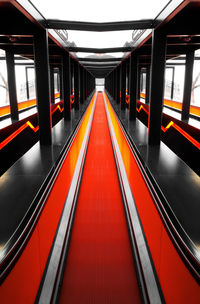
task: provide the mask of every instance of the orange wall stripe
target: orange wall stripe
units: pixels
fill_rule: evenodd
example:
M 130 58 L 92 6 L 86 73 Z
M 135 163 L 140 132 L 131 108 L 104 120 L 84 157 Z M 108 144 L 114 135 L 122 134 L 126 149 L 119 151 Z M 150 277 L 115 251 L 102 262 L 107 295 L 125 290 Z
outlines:
M 186 140 L 188 140 L 199 149 L 200 149 L 200 143 L 197 141 L 191 136 L 176 124 L 172 121 L 165 127 L 161 126 L 162 131 L 165 132 L 170 128 L 172 127 L 174 128 L 186 138 L 188 139 Z
M 144 106 L 142 105 L 141 104 L 138 110 L 136 107 L 136 109 L 138 113 L 141 112 L 142 108 L 148 115 L 148 112 Z
M 54 114 L 55 113 L 57 109 L 62 113 L 64 109 L 62 107 L 62 110 L 59 104 L 52 112 L 51 114 Z
M 18 103 L 18 110 L 20 110 L 36 105 L 36 99 L 32 99 L 30 100 L 29 100 Z M 1 116 L 5 115 L 10 114 L 10 105 L 8 105 L 6 106 L 0 107 L 0 116 Z M 60 93 L 56 93 L 55 96 L 55 98 L 58 98 L 60 95 Z
M 10 106 L 4 106 L 0 108 L 0 116 L 4 116 L 5 115 L 10 114 Z
M 32 125 L 30 121 L 28 121 L 19 128 L 15 131 L 3 141 L 0 144 L 0 150 L 8 144 L 12 140 L 25 129 L 28 127 L 29 127 L 35 132 L 37 132 L 39 128 L 39 126 L 35 127 Z
M 36 133 L 39 129 L 39 127 L 40 126 L 34 127 L 30 121 L 28 121 L 20 127 L 9 136 L 2 142 L 0 144 L 0 150 L 12 140 L 26 128 L 29 127 Z M 62 110 L 59 104 L 52 112 L 53 115 L 54 113 L 58 108 L 61 113 L 64 111 L 63 110 L 63 108 Z
M 182 103 L 172 100 L 166 99 L 164 99 L 164 105 L 180 110 L 182 110 Z M 190 114 L 194 114 L 195 115 L 200 116 L 200 107 L 192 105 L 190 107 Z M 144 97 L 145 99 L 146 95 L 145 93 L 141 93 L 140 95 L 143 99 Z

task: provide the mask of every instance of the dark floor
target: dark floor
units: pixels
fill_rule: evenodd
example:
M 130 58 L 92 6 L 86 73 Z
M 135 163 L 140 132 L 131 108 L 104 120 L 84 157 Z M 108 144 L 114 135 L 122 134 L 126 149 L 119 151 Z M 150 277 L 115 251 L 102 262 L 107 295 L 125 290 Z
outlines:
M 72 119 L 68 122 L 63 119 L 60 122 L 56 124 L 52 130 L 52 146 L 40 146 L 39 142 L 37 143 L 26 153 L 8 170 L 0 177 L 0 249 L 3 249 L 5 244 L 19 226 L 28 209 L 31 205 L 41 186 L 52 169 L 55 165 L 60 155 L 62 150 L 71 134 L 72 134 L 77 124 L 85 110 L 88 103 L 88 101 L 81 105 L 79 111 L 72 111 Z
M 128 119 L 128 110 L 121 111 L 119 105 L 112 101 L 113 106 L 124 126 L 130 135 L 145 163 L 160 188 L 168 203 L 183 229 L 195 245 L 200 257 L 200 177 L 191 169 L 174 153 L 163 143 L 161 142 L 160 146 L 149 147 L 147 144 L 148 138 L 148 130 L 143 123 L 136 119 L 136 122 L 130 122 Z

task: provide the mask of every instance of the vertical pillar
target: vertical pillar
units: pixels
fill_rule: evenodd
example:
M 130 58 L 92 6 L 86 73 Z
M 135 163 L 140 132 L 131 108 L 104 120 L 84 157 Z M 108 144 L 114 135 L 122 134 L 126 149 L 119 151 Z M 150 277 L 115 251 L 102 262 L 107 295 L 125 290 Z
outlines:
M 26 90 L 27 100 L 29 100 L 30 96 L 29 92 L 29 88 L 28 75 L 28 67 L 25 67 L 25 71 L 26 85 Z
M 64 114 L 64 120 L 70 120 L 71 116 L 70 101 L 70 80 L 71 82 L 70 75 L 70 60 L 69 53 L 65 52 L 62 56 L 62 66 L 63 84 L 63 96 Z
M 114 78 L 115 76 L 114 83 L 115 81 L 114 90 L 114 100 L 117 101 L 117 70 L 115 67 L 114 74 L 115 75 Z
M 60 96 L 60 100 L 63 100 L 63 82 L 62 67 L 62 59 L 61 61 L 61 67 L 59 69 L 59 88 Z
M 48 42 L 48 35 L 47 30 L 41 30 L 36 34 L 34 36 L 34 56 L 35 60 L 36 82 L 36 87 L 37 105 L 38 111 L 39 125 L 40 143 L 45 145 L 49 145 L 52 141 L 51 130 L 51 124 L 50 101 L 50 86 L 49 65 Z
M 59 72 L 59 67 L 57 67 L 56 76 L 57 87 L 57 91 L 60 92 L 60 85 Z
M 136 115 L 137 97 L 137 85 L 138 67 L 138 55 L 133 52 L 132 54 L 131 52 L 130 67 L 130 105 L 129 119 L 131 120 L 135 120 L 136 119 Z
M 151 66 L 151 74 L 150 97 L 150 107 L 148 125 L 149 132 L 149 136 L 148 140 L 150 145 L 155 145 L 160 143 L 161 124 L 162 116 L 163 97 L 164 85 L 165 60 L 166 56 L 166 35 L 159 30 L 153 30 L 152 39 L 152 43 Z
M 132 59 L 129 59 L 128 61 L 127 59 L 126 70 L 126 90 L 128 95 L 130 95 L 130 61 Z
M 120 101 L 120 86 L 121 72 L 121 66 L 118 66 L 117 71 L 117 99 L 116 101 L 119 105 Z
M 54 87 L 54 67 L 52 66 L 50 66 L 50 81 L 51 95 L 51 103 L 54 104 L 55 102 Z
M 144 82 L 143 75 L 144 74 L 141 68 L 141 75 L 140 80 L 141 82 L 140 86 L 140 90 L 143 91 Z
M 172 67 L 172 79 L 171 92 L 171 100 L 173 100 L 174 94 L 174 85 L 175 71 L 175 67 Z
M 184 89 L 183 97 L 182 112 L 182 120 L 188 120 L 189 116 L 190 108 L 191 92 L 192 88 L 193 67 L 194 61 L 194 51 L 195 50 L 191 49 L 186 53 L 186 61 L 185 70 Z
M 10 105 L 11 115 L 11 119 L 17 120 L 19 119 L 18 110 L 17 97 L 16 84 L 15 73 L 14 54 L 11 50 L 7 50 L 6 53 L 7 74 L 8 82 L 8 86 Z
M 84 90 L 83 83 L 83 67 L 82 66 L 78 67 L 80 68 L 80 102 L 82 105 L 84 100 L 83 97 L 83 88 Z
M 147 66 L 146 69 L 146 94 L 145 103 L 148 104 L 149 104 L 149 97 L 150 83 L 150 66 Z
M 137 99 L 140 100 L 141 85 L 141 67 L 138 67 L 137 84 L 138 82 L 137 91 Z M 139 63 L 138 64 L 139 66 Z
M 83 80 L 82 78 L 83 86 L 83 102 L 84 102 L 86 98 L 85 95 L 85 74 L 86 72 L 84 67 L 83 70 Z
M 124 110 L 126 105 L 126 100 L 125 102 L 126 94 L 126 63 L 124 60 L 121 65 L 121 109 Z
M 85 90 L 85 99 L 87 99 L 87 71 L 85 68 L 85 76 L 84 80 Z
M 70 83 L 71 90 L 70 94 L 73 94 L 74 90 L 74 63 L 72 57 L 70 60 L 70 70 L 71 78 L 70 76 L 71 85 Z
M 79 108 L 79 66 L 78 62 L 75 61 L 74 64 L 74 105 L 76 110 L 80 109 Z

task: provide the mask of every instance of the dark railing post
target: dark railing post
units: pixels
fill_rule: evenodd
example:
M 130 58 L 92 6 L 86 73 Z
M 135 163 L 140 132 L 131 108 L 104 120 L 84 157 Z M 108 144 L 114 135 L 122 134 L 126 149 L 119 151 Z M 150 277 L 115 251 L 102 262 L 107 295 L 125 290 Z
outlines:
M 66 120 L 70 120 L 71 116 L 71 112 L 70 97 L 70 81 L 71 83 L 70 74 L 70 58 L 68 53 L 64 53 L 62 56 L 62 68 L 63 82 L 62 80 L 63 86 L 63 96 L 64 114 L 64 119 Z
M 29 100 L 30 96 L 29 92 L 29 88 L 28 73 L 28 67 L 25 67 L 25 71 L 26 85 L 26 90 L 27 100 Z
M 47 30 L 41 30 L 36 34 L 34 36 L 34 53 L 35 63 L 36 79 L 36 83 L 37 105 L 38 109 L 39 125 L 40 143 L 45 145 L 51 144 L 52 140 L 51 131 L 51 124 L 50 101 L 50 79 L 49 64 L 48 41 L 48 35 Z
M 191 96 L 192 88 L 193 69 L 194 59 L 194 51 L 195 50 L 191 49 L 186 53 L 186 60 L 185 71 L 184 90 L 183 96 L 182 113 L 182 120 L 187 120 L 189 119 L 190 107 Z
M 79 66 L 78 62 L 75 61 L 74 64 L 74 105 L 76 110 L 80 109 L 79 108 Z
M 55 102 L 54 87 L 55 83 L 54 85 L 54 67 L 52 66 L 50 66 L 50 81 L 51 95 L 51 103 L 54 104 Z
M 126 100 L 125 102 L 126 96 L 126 63 L 124 60 L 121 65 L 121 109 L 124 110 L 126 105 Z
M 146 94 L 145 103 L 148 104 L 149 104 L 149 98 L 150 84 L 150 66 L 147 66 L 146 69 Z
M 158 30 L 153 30 L 152 39 L 152 43 L 151 66 L 151 75 L 150 98 L 150 105 L 148 125 L 149 137 L 149 145 L 155 145 L 160 143 L 161 126 L 162 114 L 163 99 L 164 83 L 165 61 L 166 57 L 166 34 Z
M 19 119 L 18 108 L 17 97 L 16 84 L 15 71 L 14 54 L 11 50 L 7 50 L 6 53 L 7 74 L 8 82 L 8 87 L 10 104 L 11 118 L 12 119 L 17 120 Z
M 134 52 L 131 54 L 130 65 L 130 103 L 130 107 L 129 118 L 130 120 L 134 120 L 136 119 L 136 115 L 137 97 L 137 85 L 138 67 L 138 56 Z

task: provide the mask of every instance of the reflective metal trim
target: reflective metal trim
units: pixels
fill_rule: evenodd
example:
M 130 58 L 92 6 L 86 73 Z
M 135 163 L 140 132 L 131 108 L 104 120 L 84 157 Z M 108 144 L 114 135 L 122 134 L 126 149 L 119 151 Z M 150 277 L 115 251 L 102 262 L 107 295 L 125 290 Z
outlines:
M 75 169 L 70 187 L 64 207 L 59 226 L 56 237 L 54 243 L 53 248 L 47 269 L 44 281 L 39 298 L 38 303 L 41 304 L 46 304 L 51 302 L 52 297 L 57 275 L 58 270 L 64 244 L 72 209 L 74 203 L 74 199 L 76 196 L 77 189 L 77 185 L 79 181 L 80 176 L 80 172 L 83 165 L 83 161 L 89 139 L 94 112 L 97 96 L 97 92 L 96 95 L 91 114 L 88 123 L 84 138 L 81 147 Z
M 103 95 L 107 116 L 113 147 L 115 151 L 116 159 L 121 179 L 122 189 L 127 206 L 129 213 L 129 217 L 132 227 L 133 232 L 135 239 L 139 257 L 145 284 L 149 301 L 149 302 L 153 304 L 158 303 L 162 303 L 162 301 L 155 277 L 151 261 L 145 240 L 140 222 L 139 216 L 137 210 L 136 204 L 134 200 L 128 179 L 123 161 L 119 147 L 114 130 L 111 119 L 105 99 L 104 93 Z

